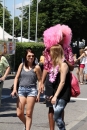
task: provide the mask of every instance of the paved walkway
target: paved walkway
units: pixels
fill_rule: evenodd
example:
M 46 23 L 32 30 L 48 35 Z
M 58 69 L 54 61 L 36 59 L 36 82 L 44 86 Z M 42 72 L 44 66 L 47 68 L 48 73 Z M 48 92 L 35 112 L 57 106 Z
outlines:
M 71 98 L 71 100 L 68 104 L 65 109 L 65 118 L 66 130 L 87 130 L 87 85 L 80 85 L 81 93 L 77 98 Z M 10 88 L 13 83 L 13 77 L 8 77 L 6 81 L 5 82 L 2 95 L 2 105 L 0 109 L 0 130 L 23 130 L 23 124 L 18 118 L 16 115 L 16 98 L 12 99 L 10 96 Z M 31 130 L 49 130 L 48 116 L 47 113 L 48 113 L 48 109 L 46 107 L 42 102 L 45 99 L 41 98 L 41 102 L 39 103 L 36 103 L 34 110 L 33 117 L 32 127 Z M 57 130 L 57 127 L 55 127 L 55 130 Z M 75 69 L 74 72 L 72 73 L 75 73 Z

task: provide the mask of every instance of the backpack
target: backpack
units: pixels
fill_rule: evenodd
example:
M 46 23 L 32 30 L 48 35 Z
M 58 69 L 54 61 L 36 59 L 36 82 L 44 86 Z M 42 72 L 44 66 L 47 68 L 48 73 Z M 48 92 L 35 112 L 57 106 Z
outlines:
M 71 78 L 70 77 L 71 81 L 71 97 L 78 97 L 76 96 L 80 95 L 80 89 L 78 79 L 75 77 L 76 76 L 71 73 L 70 74 Z

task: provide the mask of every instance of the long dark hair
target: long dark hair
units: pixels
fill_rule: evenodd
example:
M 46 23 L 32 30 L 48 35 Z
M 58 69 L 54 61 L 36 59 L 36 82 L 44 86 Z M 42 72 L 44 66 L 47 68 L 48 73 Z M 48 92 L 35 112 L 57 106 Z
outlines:
M 27 68 L 28 66 L 28 62 L 26 58 L 26 57 L 28 53 L 29 52 L 33 53 L 35 57 L 34 51 L 29 47 L 25 50 L 24 63 Z M 34 60 L 32 65 L 35 66 L 35 58 L 34 56 Z

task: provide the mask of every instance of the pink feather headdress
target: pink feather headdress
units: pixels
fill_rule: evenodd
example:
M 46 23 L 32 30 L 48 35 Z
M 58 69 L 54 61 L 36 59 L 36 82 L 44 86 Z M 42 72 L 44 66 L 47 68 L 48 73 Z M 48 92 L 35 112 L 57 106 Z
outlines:
M 71 43 L 72 33 L 71 29 L 66 25 L 57 24 L 57 25 L 51 27 L 44 31 L 43 36 L 44 44 L 46 48 L 49 48 L 53 46 L 53 45 L 60 44 L 60 41 L 63 40 L 63 46 L 67 46 Z
M 62 39 L 62 34 L 61 25 L 59 24 L 55 26 L 53 26 L 44 31 L 43 36 L 44 43 L 46 48 L 49 48 L 53 46 L 54 45 L 58 44 Z
M 72 31 L 69 26 L 65 25 L 61 25 L 61 27 L 63 35 L 64 40 L 63 41 L 63 46 L 67 46 L 71 43 L 72 35 Z

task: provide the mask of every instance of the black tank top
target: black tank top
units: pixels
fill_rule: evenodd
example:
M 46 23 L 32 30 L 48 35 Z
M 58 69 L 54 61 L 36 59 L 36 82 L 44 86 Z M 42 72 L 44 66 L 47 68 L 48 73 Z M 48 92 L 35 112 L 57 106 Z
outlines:
M 63 99 L 67 101 L 68 103 L 70 100 L 71 94 L 71 90 L 70 77 L 70 72 L 69 70 L 66 76 L 65 84 L 64 84 L 63 88 L 58 97 L 58 99 Z M 56 91 L 60 82 L 60 72 L 58 72 L 55 82 L 53 83 L 53 87 L 54 93 L 54 95 Z M 67 64 L 67 63 L 66 62 L 66 64 Z

